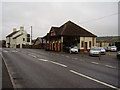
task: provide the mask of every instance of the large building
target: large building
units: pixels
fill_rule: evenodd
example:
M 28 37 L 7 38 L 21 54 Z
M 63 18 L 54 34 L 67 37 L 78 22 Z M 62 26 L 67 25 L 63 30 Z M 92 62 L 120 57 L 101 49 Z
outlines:
M 16 30 L 16 28 L 13 29 L 13 32 L 6 36 L 6 47 L 11 48 L 21 48 L 25 45 L 31 45 L 30 34 L 27 33 L 24 29 L 24 27 L 20 27 L 20 30 Z
M 49 43 L 50 44 L 49 47 L 50 50 L 58 51 L 62 51 L 64 48 L 65 47 L 73 45 L 76 45 L 79 49 L 81 51 L 88 51 L 91 47 L 96 45 L 96 38 L 97 36 L 88 31 L 74 23 L 70 21 L 67 22 L 61 26 L 59 27 L 52 27 L 45 37 L 42 38 L 45 39 L 46 39 L 46 43 Z
M 96 46 L 102 47 L 107 46 L 107 47 L 110 46 L 117 46 L 117 50 L 120 50 L 120 36 L 104 36 L 100 37 L 97 37 L 96 40 Z

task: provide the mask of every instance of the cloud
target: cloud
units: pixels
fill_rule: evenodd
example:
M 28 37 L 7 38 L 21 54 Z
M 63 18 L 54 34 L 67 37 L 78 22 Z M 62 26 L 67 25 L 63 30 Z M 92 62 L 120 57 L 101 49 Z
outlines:
M 118 31 L 117 27 L 118 27 L 117 19 L 118 21 L 117 15 L 110 16 L 108 15 L 110 15 L 117 12 L 118 10 L 117 2 L 83 2 L 71 2 L 29 2 L 3 2 L 3 38 L 11 32 L 12 32 L 12 28 L 17 27 L 15 28 L 19 28 L 22 24 L 23 27 L 24 25 L 26 29 L 30 34 L 30 26 L 33 26 L 33 38 L 39 37 L 40 36 L 44 36 L 50 30 L 51 26 L 59 26 L 70 20 L 83 27 L 90 31 L 99 36 L 105 35 L 117 35 Z M 105 17 L 103 16 L 109 16 L 96 21 L 94 21 L 94 19 L 101 17 Z M 90 20 L 93 20 L 91 22 L 82 24 L 82 22 L 85 22 Z M 109 29 L 109 33 L 108 31 Z

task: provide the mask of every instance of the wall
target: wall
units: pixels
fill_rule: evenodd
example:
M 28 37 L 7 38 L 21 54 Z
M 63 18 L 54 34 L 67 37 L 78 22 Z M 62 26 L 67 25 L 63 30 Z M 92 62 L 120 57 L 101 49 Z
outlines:
M 6 46 L 8 47 L 7 43 L 9 43 L 9 41 L 10 41 L 10 48 L 15 48 L 17 47 L 15 46 L 20 44 L 20 48 L 22 48 L 22 44 L 26 45 L 27 44 L 31 45 L 31 39 L 30 42 L 27 42 L 27 32 L 22 30 L 21 30 L 15 34 L 11 37 L 10 36 L 10 40 L 9 40 L 9 36 L 7 39 L 6 37 Z M 23 38 L 25 38 L 25 41 L 23 41 Z M 19 37 L 19 35 L 20 35 L 20 36 Z M 17 36 L 18 36 L 18 37 L 17 38 Z M 16 38 L 15 39 L 15 37 L 16 37 Z M 14 38 L 14 39 L 13 40 L 13 38 Z
M 85 43 L 83 46 L 83 48 L 81 44 L 82 42 L 83 41 L 85 42 L 83 43 L 87 42 L 87 49 L 90 49 L 89 45 L 89 41 L 91 41 L 91 47 L 96 45 L 96 37 L 80 37 L 80 49 L 84 49 L 84 48 Z
M 101 47 L 105 46 L 109 46 L 109 42 L 104 42 L 100 41 L 102 42 L 98 42 L 97 41 L 96 46 Z
M 16 38 L 16 45 L 19 45 L 20 43 L 20 48 L 22 48 L 22 44 L 26 45 L 27 44 L 31 45 L 29 44 L 31 44 L 31 39 L 30 42 L 27 42 L 27 33 L 25 32 L 22 33 L 24 34 Z M 23 38 L 25 38 L 24 42 L 23 39 Z

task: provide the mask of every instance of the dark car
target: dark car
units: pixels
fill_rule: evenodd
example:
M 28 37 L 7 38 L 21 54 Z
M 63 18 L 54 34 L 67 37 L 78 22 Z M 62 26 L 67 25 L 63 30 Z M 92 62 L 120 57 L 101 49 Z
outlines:
M 116 56 L 118 57 L 116 58 L 120 60 L 120 51 L 118 51 Z

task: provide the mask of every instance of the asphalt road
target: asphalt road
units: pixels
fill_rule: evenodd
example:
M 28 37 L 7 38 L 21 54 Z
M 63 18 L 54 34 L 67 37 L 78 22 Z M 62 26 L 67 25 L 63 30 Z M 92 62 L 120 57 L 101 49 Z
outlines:
M 120 70 L 118 66 L 118 61 L 115 56 L 107 55 L 101 57 L 101 59 L 100 61 L 98 57 L 90 57 L 87 55 L 62 53 L 47 51 L 35 49 L 11 49 L 5 48 L 7 49 L 3 49 L 3 54 L 2 54 L 6 62 L 11 73 L 11 75 L 14 81 L 15 86 L 19 88 L 113 88 L 117 89 L 119 87 L 118 83 L 119 79 L 118 81 L 119 76 L 118 73 Z

